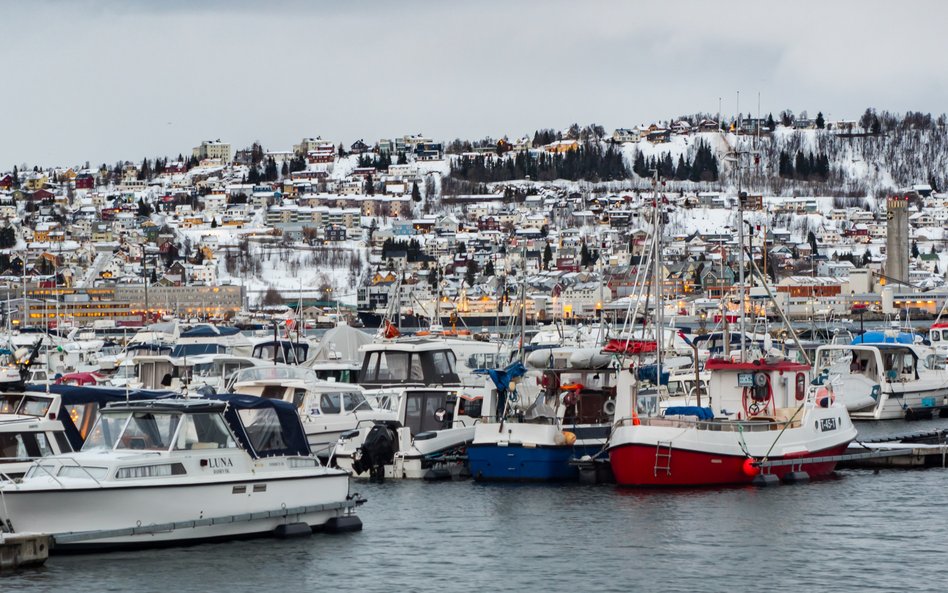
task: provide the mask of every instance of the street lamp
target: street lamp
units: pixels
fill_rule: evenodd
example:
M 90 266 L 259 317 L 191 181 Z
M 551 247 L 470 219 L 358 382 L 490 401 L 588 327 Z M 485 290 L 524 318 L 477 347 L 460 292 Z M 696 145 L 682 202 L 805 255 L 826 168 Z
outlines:
M 860 335 L 864 335 L 864 315 L 866 311 L 866 305 L 854 302 L 851 305 L 851 313 L 859 315 L 860 323 Z M 855 292 L 851 290 L 851 299 L 854 299 Z

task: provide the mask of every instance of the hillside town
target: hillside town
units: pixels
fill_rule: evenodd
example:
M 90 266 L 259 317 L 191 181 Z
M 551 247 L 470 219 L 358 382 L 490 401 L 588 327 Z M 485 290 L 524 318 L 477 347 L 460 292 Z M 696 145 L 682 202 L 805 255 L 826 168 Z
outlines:
M 98 166 L 14 168 L 0 176 L 0 269 L 8 326 L 141 325 L 167 316 L 221 321 L 244 317 L 255 311 L 305 310 L 311 322 L 346 317 L 376 327 L 387 316 L 410 325 L 503 326 L 522 315 L 530 324 L 605 319 L 621 323 L 636 274 L 645 262 L 653 220 L 662 217 L 662 292 L 667 315 L 708 323 L 738 308 L 739 235 L 744 234 L 745 259 L 756 263 L 762 275 L 747 279 L 745 294 L 759 317 L 776 316 L 764 297 L 771 289 L 791 317 L 829 319 L 848 316 L 856 305 L 869 314 L 931 317 L 942 308 L 946 295 L 948 198 L 926 181 L 861 197 L 815 194 L 773 195 L 734 183 L 741 170 L 761 169 L 759 152 L 734 159 L 741 141 L 779 134 L 851 135 L 878 133 L 878 120 L 827 122 L 809 119 L 681 120 L 606 131 L 597 126 L 538 131 L 532 138 L 443 142 L 420 134 L 351 143 L 306 136 L 287 150 L 265 150 L 259 143 L 237 150 L 221 139 L 201 141 L 188 155 Z M 537 177 L 478 182 L 523 161 Z M 797 170 L 808 165 L 802 151 L 795 160 Z M 780 154 L 780 176 L 786 172 L 785 154 Z M 598 181 L 585 181 L 592 166 Z

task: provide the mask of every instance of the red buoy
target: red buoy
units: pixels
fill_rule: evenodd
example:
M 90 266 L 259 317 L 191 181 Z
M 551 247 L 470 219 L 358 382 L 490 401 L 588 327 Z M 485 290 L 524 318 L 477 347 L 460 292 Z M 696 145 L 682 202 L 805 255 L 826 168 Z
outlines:
M 744 474 L 748 477 L 752 478 L 756 476 L 760 473 L 760 468 L 754 465 L 755 460 L 751 458 L 747 458 L 743 463 L 742 468 Z

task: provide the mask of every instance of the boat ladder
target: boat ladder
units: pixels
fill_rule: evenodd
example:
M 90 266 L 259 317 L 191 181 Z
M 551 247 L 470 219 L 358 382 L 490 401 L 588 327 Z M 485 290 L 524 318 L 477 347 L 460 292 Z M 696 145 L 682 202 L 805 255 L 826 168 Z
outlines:
M 654 472 L 653 476 L 657 477 L 660 471 L 664 471 L 666 476 L 671 475 L 672 441 L 658 441 L 656 445 Z

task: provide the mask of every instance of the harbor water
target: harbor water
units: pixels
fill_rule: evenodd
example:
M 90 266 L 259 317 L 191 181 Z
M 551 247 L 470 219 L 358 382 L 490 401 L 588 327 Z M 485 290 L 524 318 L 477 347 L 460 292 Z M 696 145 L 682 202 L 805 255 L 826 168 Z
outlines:
M 355 481 L 353 488 L 369 500 L 359 511 L 366 528 L 360 533 L 289 540 L 257 540 L 150 551 L 51 557 L 44 568 L 23 571 L 0 579 L 2 591 L 135 591 L 139 593 L 301 591 L 484 591 L 648 591 L 944 591 L 948 582 L 948 566 L 945 562 L 945 470 L 843 470 L 830 480 L 760 489 L 749 487 L 690 490 L 628 490 L 609 485 L 505 485 L 452 482 L 389 481 L 381 485 Z M 919 423 L 892 423 L 865 427 L 869 435 L 947 427 L 948 420 Z

